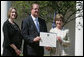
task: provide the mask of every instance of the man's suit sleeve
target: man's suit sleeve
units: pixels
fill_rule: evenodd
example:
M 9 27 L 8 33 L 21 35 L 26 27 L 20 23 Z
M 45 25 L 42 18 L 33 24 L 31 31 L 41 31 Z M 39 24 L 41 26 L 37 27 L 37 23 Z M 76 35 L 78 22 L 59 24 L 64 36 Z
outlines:
M 47 27 L 46 22 L 44 22 L 45 26 L 43 27 L 45 27 L 45 31 L 43 32 L 47 32 Z
M 27 20 L 23 20 L 21 26 L 21 32 L 24 40 L 28 43 L 33 43 L 33 38 L 34 40 L 33 36 L 29 35 L 28 31 L 29 33 L 29 26 L 27 25 L 29 25 Z
M 45 20 L 42 19 L 41 22 L 43 26 L 43 30 L 42 28 L 43 32 L 47 32 L 47 26 Z

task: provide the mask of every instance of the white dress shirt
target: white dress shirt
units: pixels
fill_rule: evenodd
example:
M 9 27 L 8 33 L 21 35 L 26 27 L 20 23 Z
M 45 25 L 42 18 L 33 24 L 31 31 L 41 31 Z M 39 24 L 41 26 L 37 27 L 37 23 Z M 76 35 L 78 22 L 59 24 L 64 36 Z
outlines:
M 31 13 L 31 16 L 37 29 L 38 31 L 39 33 L 40 31 L 39 27 L 38 16 L 36 19 Z

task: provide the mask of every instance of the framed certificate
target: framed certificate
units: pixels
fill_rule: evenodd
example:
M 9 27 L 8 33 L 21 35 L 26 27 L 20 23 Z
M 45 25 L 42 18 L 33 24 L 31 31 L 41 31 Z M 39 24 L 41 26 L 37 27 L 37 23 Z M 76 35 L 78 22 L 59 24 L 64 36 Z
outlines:
M 56 33 L 50 33 L 44 32 L 40 32 L 40 35 L 41 39 L 39 43 L 40 46 L 47 46 L 52 47 L 56 47 Z

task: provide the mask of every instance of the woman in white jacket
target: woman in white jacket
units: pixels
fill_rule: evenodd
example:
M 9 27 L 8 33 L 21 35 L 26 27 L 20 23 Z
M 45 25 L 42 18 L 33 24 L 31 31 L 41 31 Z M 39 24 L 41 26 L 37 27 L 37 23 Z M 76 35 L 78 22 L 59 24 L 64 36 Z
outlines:
M 61 26 L 63 26 L 63 15 L 61 14 L 57 14 L 55 18 L 56 26 L 55 28 L 51 28 L 50 32 L 58 34 L 57 35 L 56 39 L 57 37 L 56 46 L 57 47 L 46 47 L 46 49 L 50 50 L 50 55 L 53 56 L 66 56 L 70 55 L 66 53 L 68 53 L 67 50 L 67 49 L 70 45 L 69 32 L 69 30 L 67 29 L 63 29 L 65 28 Z

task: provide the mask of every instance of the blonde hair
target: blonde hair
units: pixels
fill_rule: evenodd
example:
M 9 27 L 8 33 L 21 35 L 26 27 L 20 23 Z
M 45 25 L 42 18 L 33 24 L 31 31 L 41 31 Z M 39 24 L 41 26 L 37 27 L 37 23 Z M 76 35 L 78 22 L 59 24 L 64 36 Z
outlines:
M 18 15 L 17 12 L 16 8 L 12 7 L 10 7 L 8 11 L 8 18 L 10 18 L 10 16 L 12 9 L 15 9 L 16 11 L 16 15 L 15 19 L 16 19 Z
M 55 17 L 55 21 L 60 20 L 61 19 L 63 23 L 64 21 L 63 20 L 64 18 L 62 14 L 57 14 Z

